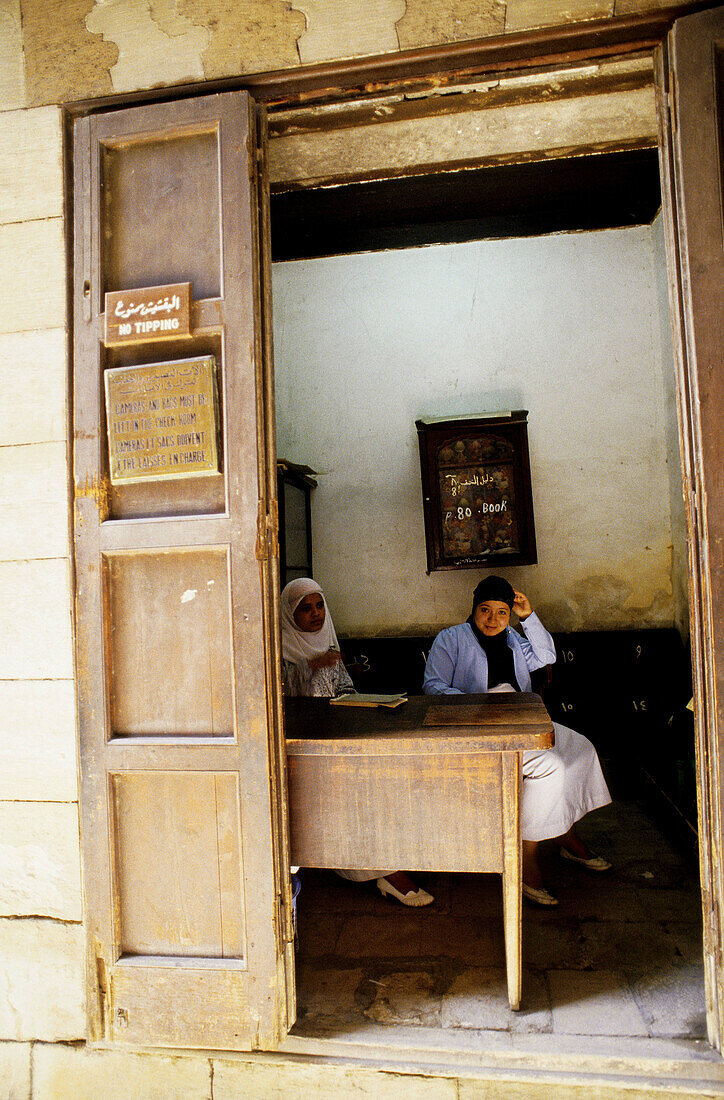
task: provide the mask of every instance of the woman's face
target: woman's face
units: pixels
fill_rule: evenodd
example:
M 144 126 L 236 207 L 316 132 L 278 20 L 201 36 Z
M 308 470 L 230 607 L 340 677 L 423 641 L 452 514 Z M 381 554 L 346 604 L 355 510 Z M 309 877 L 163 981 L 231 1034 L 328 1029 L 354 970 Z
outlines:
M 488 600 L 476 605 L 473 618 L 476 626 L 485 636 L 493 636 L 500 633 L 508 626 L 510 618 L 510 609 L 507 603 L 494 600 Z
M 297 606 L 293 614 L 294 620 L 298 628 L 304 632 L 316 633 L 322 628 L 326 615 L 325 603 L 322 594 L 314 592 L 303 598 Z

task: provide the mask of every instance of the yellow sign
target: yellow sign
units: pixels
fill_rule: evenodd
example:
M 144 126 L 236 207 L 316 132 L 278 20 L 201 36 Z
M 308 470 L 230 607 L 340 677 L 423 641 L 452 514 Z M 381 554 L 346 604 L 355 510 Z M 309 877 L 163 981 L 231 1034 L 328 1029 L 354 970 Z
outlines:
M 112 484 L 216 474 L 218 470 L 217 439 L 217 400 L 214 356 L 111 369 L 105 371 L 105 382 L 110 474 Z

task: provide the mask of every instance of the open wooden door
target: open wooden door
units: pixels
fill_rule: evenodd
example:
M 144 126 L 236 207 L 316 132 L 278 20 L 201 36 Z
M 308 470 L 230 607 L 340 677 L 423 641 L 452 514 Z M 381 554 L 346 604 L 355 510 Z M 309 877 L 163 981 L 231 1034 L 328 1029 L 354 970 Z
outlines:
M 674 26 L 659 64 L 659 85 L 662 92 L 662 163 L 672 308 L 677 335 L 679 413 L 685 501 L 687 511 L 691 618 L 697 736 L 700 855 L 704 919 L 704 942 L 709 1038 L 720 1050 L 724 1033 L 724 976 L 722 972 L 724 873 L 721 858 L 724 817 L 722 762 L 724 736 L 724 188 L 722 173 L 724 158 L 724 10 L 717 9 L 682 18 Z
M 77 654 L 80 716 L 83 859 L 88 947 L 89 1032 L 92 1041 L 220 1049 L 271 1049 L 294 1018 L 293 967 L 283 764 L 280 744 L 273 415 L 269 374 L 264 362 L 265 294 L 256 111 L 246 93 L 228 93 L 98 115 L 75 123 L 74 418 Z M 104 301 L 111 292 L 124 292 L 113 303 L 114 337 L 106 338 Z M 190 322 L 184 335 L 183 286 L 190 282 Z

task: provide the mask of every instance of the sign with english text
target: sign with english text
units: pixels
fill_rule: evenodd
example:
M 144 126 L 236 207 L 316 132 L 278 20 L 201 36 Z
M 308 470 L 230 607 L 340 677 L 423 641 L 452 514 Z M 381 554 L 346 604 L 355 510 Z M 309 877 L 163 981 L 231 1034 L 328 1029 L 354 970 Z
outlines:
M 105 293 L 105 346 L 113 346 L 179 338 L 190 336 L 190 282 L 147 288 Z
M 217 434 L 218 426 L 215 359 L 212 355 L 196 358 L 110 369 L 104 371 L 110 478 L 113 485 L 216 474 L 218 470 Z

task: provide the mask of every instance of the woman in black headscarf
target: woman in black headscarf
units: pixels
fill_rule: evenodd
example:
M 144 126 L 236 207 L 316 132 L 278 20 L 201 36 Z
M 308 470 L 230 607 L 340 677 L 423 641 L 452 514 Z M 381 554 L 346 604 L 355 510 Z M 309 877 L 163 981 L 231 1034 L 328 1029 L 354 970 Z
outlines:
M 426 666 L 423 689 L 428 694 L 465 694 L 531 690 L 530 672 L 555 662 L 556 656 L 553 639 L 537 617 L 524 593 L 515 591 L 503 577 L 489 576 L 474 589 L 472 614 L 465 623 L 443 630 L 435 639 Z M 596 872 L 610 869 L 609 862 L 592 854 L 575 831 L 573 824 L 590 811 L 611 801 L 594 746 L 581 734 L 554 722 L 555 748 L 522 753 L 523 784 L 521 826 L 523 841 L 523 895 L 537 904 L 551 906 L 559 903 L 544 887 L 538 861 L 539 841 L 552 838 L 560 847 L 562 856 Z M 518 613 L 522 635 L 509 626 L 511 611 Z

